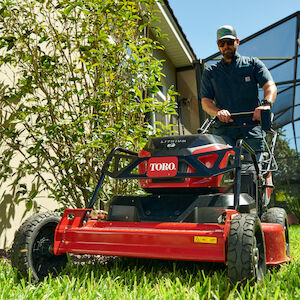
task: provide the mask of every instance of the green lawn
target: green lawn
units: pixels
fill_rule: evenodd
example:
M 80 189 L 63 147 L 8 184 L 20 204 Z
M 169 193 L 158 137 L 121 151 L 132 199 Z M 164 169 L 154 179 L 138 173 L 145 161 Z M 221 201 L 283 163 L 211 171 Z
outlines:
M 29 283 L 24 279 L 18 279 L 17 274 L 5 259 L 0 260 L 0 299 L 300 299 L 300 225 L 290 227 L 292 262 L 279 268 L 272 268 L 268 270 L 264 283 L 252 286 L 247 284 L 244 288 L 231 287 L 227 278 L 227 269 L 223 265 L 159 261 L 136 259 L 118 259 L 109 261 L 106 265 L 90 264 L 82 266 L 69 264 L 65 271 L 57 278 L 49 278 L 41 283 Z

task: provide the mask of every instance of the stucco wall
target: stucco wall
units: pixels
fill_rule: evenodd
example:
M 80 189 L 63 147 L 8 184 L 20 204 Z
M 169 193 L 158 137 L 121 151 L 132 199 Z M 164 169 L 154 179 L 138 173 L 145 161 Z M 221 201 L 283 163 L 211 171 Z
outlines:
M 12 184 L 15 176 L 13 176 L 5 181 L 0 182 L 0 248 L 10 248 L 12 244 L 15 232 L 26 218 L 33 214 L 33 210 L 26 213 L 25 204 L 23 201 L 18 204 L 15 204 L 20 196 L 18 193 L 18 186 Z M 164 52 L 158 50 L 155 54 L 158 58 L 164 60 L 163 68 L 163 72 L 165 75 L 162 80 L 163 86 L 163 92 L 166 96 L 168 88 L 172 85 L 176 86 L 176 69 L 170 60 Z M 39 194 L 37 198 L 38 204 L 41 208 L 42 211 L 58 209 L 57 203 L 50 198 L 45 194 Z M 21 179 L 27 186 L 31 186 L 32 177 L 29 176 L 26 178 Z M 0 82 L 7 81 L 7 77 L 4 73 L 0 74 Z M 13 158 L 16 164 L 23 157 L 19 156 Z M 178 123 L 175 118 L 172 122 Z M 4 149 L 0 149 L 0 153 L 2 153 Z M 170 117 L 168 120 L 165 121 L 170 121 Z M 1 118 L 2 122 L 3 118 Z
M 12 160 L 11 165 L 13 172 L 9 178 L 5 179 L 0 179 L 0 249 L 6 248 L 10 248 L 12 244 L 15 232 L 26 218 L 33 214 L 33 210 L 26 212 L 25 202 L 23 201 L 18 202 L 22 196 L 20 193 L 20 185 L 14 184 L 17 174 L 15 174 L 14 169 L 23 158 L 21 155 L 15 155 Z M 41 211 L 52 210 L 58 208 L 58 204 L 50 198 L 44 193 L 37 195 L 37 201 Z M 9 86 L 14 86 L 16 78 L 11 69 L 6 68 L 2 68 L 0 74 L 0 81 Z M 3 105 L 1 105 L 0 114 L 0 120 L 1 124 L 5 124 L 10 116 L 10 111 Z M 34 175 L 25 177 L 21 177 L 21 183 L 25 184 L 30 189 L 33 178 Z M 4 149 L 0 147 L 0 155 L 3 154 Z M 23 136 L 23 143 L 25 143 L 25 136 Z
M 177 73 L 177 89 L 180 94 L 179 99 L 184 127 L 185 134 L 193 134 L 197 133 L 197 130 L 200 126 L 199 109 L 199 105 L 197 89 L 195 70 L 191 68 L 191 70 L 182 71 Z
M 24 221 L 34 213 L 31 211 L 26 213 L 25 202 L 15 205 L 16 197 L 11 187 L 7 186 L 12 182 L 8 182 L 0 187 L 0 230 L 1 234 L 0 239 L 0 249 L 7 248 L 11 248 L 15 232 Z M 52 200 L 52 199 L 47 197 L 47 195 L 38 195 L 38 203 L 41 207 L 41 211 L 54 210 L 58 207 L 57 203 Z M 30 184 L 30 179 L 28 179 L 28 184 Z

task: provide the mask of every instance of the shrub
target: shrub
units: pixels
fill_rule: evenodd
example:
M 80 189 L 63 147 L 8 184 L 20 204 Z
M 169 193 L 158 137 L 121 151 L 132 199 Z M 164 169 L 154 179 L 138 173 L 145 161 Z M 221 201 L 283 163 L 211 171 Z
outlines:
M 153 50 L 162 50 L 161 46 L 149 36 L 153 21 L 158 21 L 152 8 L 155 0 L 131 1 L 121 0 L 77 1 L 9 0 L 1 2 L 0 21 L 1 68 L 11 78 L 11 84 L 2 87 L 1 107 L 2 111 L 0 145 L 3 150 L 0 157 L 0 179 L 15 178 L 12 185 L 19 200 L 25 200 L 27 209 L 38 208 L 37 197 L 41 191 L 45 191 L 64 206 L 85 207 L 90 200 L 93 189 L 99 178 L 102 165 L 108 151 L 118 145 L 134 150 L 141 148 L 149 136 L 157 133 L 145 117 L 151 112 L 176 114 L 174 96 L 162 104 L 154 98 L 162 73 L 162 62 L 153 56 Z M 107 181 L 106 186 L 107 193 L 122 193 L 131 186 L 126 183 L 114 185 Z M 32 176 L 32 183 L 29 187 L 23 179 Z M 153 27 L 151 31 L 160 34 L 159 29 Z M 16 155 L 22 156 L 20 160 L 16 160 Z
M 300 222 L 300 195 L 296 195 L 298 196 L 287 196 L 286 199 L 289 208 L 292 213 L 294 213 L 299 222 Z
M 279 190 L 281 191 L 276 192 L 276 206 L 282 207 L 286 209 L 289 212 L 295 214 L 295 215 L 300 222 L 300 194 L 296 192 L 292 196 L 291 193 L 283 190 Z

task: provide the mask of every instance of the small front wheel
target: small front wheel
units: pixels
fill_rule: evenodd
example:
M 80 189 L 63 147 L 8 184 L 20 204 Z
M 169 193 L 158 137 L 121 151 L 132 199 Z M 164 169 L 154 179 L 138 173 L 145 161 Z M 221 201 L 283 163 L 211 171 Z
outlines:
M 56 274 L 60 273 L 67 263 L 67 258 L 66 254 L 55 256 L 53 252 L 54 236 L 56 227 L 61 218 L 51 211 L 34 215 L 28 219 L 22 224 L 17 232 L 16 232 L 12 248 L 12 254 L 11 256 L 12 266 L 18 269 L 22 275 L 28 277 L 30 271 L 34 280 L 43 280 L 49 273 Z
M 249 214 L 239 214 L 232 220 L 228 237 L 228 251 L 227 255 L 228 269 L 228 276 L 234 284 L 238 282 L 244 283 L 248 280 L 252 279 L 256 282 L 263 280 L 266 270 L 266 259 L 264 237 L 260 221 L 257 215 Z

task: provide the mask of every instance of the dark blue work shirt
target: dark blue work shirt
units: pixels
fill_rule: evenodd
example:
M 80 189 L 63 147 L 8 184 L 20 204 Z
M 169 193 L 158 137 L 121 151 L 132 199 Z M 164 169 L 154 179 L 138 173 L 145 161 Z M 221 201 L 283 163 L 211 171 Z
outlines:
M 269 71 L 265 66 L 258 58 L 242 56 L 238 54 L 235 54 L 230 64 L 227 64 L 223 59 L 219 62 L 206 68 L 202 77 L 201 98 L 207 98 L 214 99 L 218 108 L 227 110 L 231 112 L 252 111 L 259 105 L 258 90 L 257 84 L 261 87 L 268 81 L 273 79 Z
M 263 63 L 258 58 L 243 56 L 235 54 L 230 64 L 228 64 L 223 59 L 217 63 L 206 68 L 202 76 L 201 93 L 201 98 L 207 98 L 215 100 L 216 106 L 221 109 L 225 109 L 232 113 L 235 112 L 241 112 L 254 111 L 256 107 L 260 105 L 260 102 L 258 96 L 258 84 L 261 88 L 268 81 L 274 81 L 269 71 Z M 243 130 L 243 137 L 261 137 L 257 129 L 247 134 L 246 130 Z M 219 126 L 226 125 L 219 121 Z M 239 120 L 242 122 L 245 120 Z

